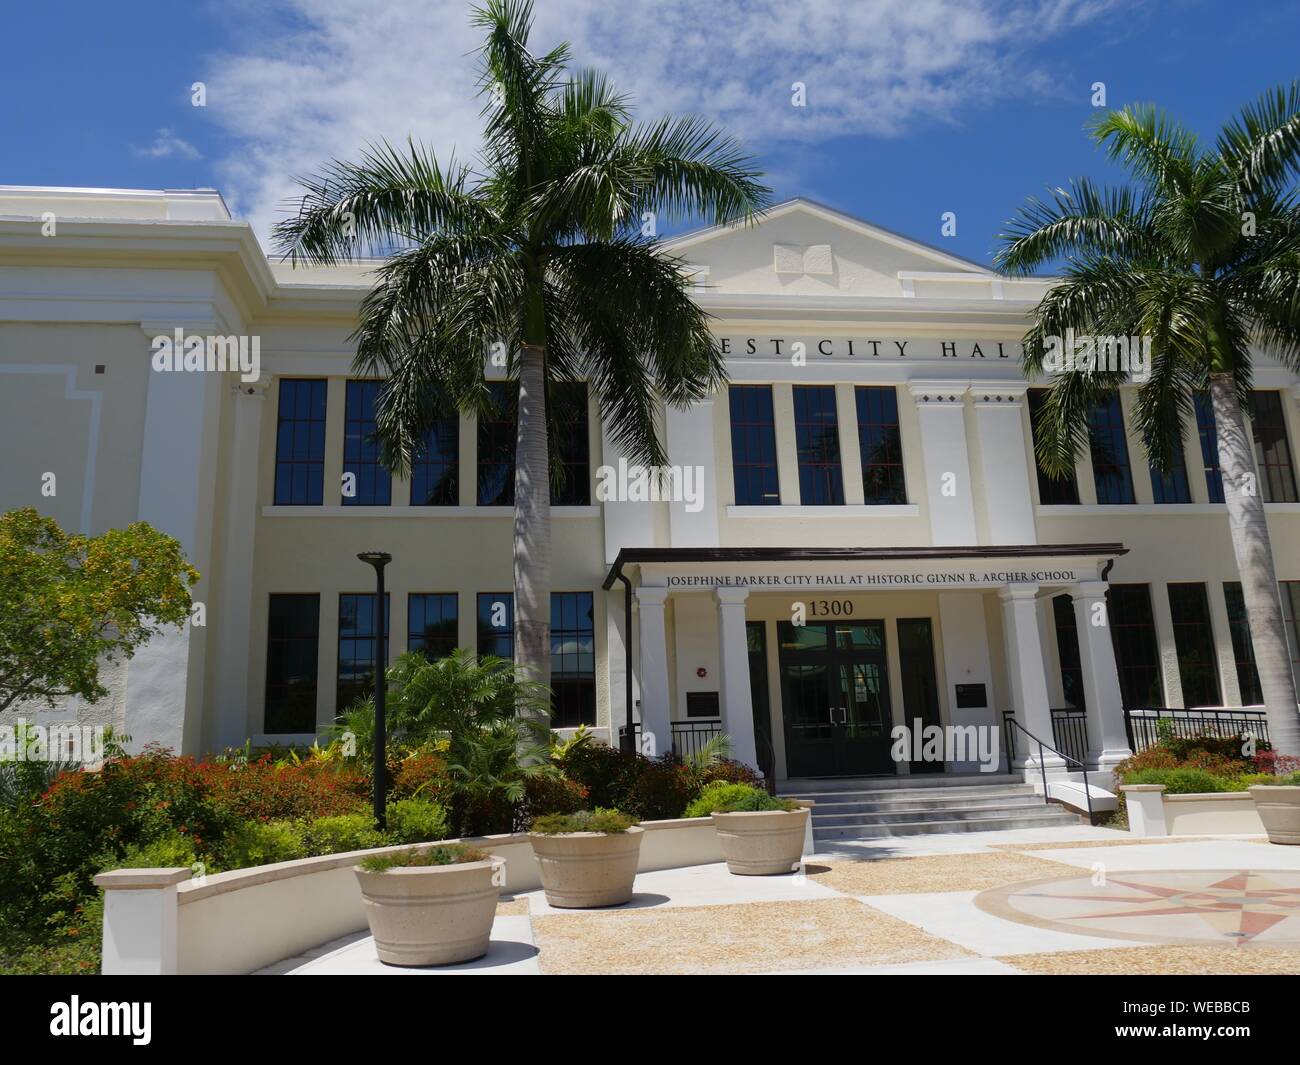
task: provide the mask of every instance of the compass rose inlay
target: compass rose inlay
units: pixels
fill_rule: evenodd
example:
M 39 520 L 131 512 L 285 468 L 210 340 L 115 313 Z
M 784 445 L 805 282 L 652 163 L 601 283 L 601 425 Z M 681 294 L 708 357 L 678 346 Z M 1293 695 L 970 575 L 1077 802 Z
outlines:
M 1300 948 L 1300 871 L 1256 870 L 1195 870 L 1117 871 L 1103 877 L 1088 871 L 1073 876 L 1013 884 L 982 892 L 974 901 L 981 910 L 1012 921 L 1082 935 L 1160 943 L 1187 943 Z

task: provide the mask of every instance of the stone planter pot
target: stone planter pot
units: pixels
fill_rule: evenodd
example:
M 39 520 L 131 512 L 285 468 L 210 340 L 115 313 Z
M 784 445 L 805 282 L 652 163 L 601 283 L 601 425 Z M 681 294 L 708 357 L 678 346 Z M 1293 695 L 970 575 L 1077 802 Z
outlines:
M 363 898 L 364 909 L 379 959 L 388 964 L 402 966 L 446 965 L 467 961 L 486 954 L 500 892 L 493 871 L 504 863 L 500 858 L 441 866 L 396 867 L 377 874 L 354 867 Z
M 1300 785 L 1255 785 L 1248 788 L 1271 844 L 1300 845 Z
M 729 871 L 737 875 L 774 875 L 792 872 L 801 860 L 806 829 L 811 812 L 808 807 L 790 811 L 775 810 L 746 812 L 716 813 L 711 815 Z
M 623 833 L 578 832 L 549 835 L 529 833 L 529 840 L 538 863 L 547 904 L 559 908 L 586 908 L 621 905 L 631 900 L 644 829 L 632 827 Z

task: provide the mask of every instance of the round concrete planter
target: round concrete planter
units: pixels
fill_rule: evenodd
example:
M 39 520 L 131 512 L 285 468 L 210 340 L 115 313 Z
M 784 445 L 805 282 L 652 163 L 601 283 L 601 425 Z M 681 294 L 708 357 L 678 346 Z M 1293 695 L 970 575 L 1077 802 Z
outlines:
M 1300 786 L 1288 785 L 1255 785 L 1248 788 L 1271 844 L 1300 845 Z
M 622 833 L 579 832 L 548 835 L 529 833 L 528 837 L 539 866 L 540 876 L 548 905 L 559 908 L 586 908 L 621 905 L 631 900 L 644 829 L 632 827 Z
M 362 895 L 365 912 L 380 961 L 400 966 L 448 965 L 473 959 L 486 954 L 500 892 L 493 871 L 504 862 L 498 859 L 440 866 L 397 867 L 377 874 L 354 867 Z
M 810 809 L 805 807 L 792 811 L 778 810 L 711 814 L 729 871 L 737 875 L 774 875 L 792 872 L 801 860 Z

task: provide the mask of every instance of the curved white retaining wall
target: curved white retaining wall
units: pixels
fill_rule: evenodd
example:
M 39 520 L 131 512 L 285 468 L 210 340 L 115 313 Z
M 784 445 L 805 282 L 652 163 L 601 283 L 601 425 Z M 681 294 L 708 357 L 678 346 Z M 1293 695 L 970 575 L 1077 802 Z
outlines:
M 100 874 L 95 882 L 105 890 L 103 973 L 246 974 L 367 927 L 353 867 L 365 855 L 409 849 L 405 847 L 386 847 L 272 864 L 187 880 L 189 870 L 123 870 Z M 638 871 L 643 872 L 719 862 L 723 859 L 711 818 L 645 822 Z M 510 834 L 464 839 L 468 843 L 506 860 L 504 895 L 540 888 L 537 865 L 525 834 Z

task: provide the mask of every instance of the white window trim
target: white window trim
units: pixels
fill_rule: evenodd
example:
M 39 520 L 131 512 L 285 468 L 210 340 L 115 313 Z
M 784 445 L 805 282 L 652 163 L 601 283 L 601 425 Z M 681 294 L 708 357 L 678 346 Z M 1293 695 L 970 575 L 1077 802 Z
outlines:
M 919 517 L 919 504 L 895 504 L 797 505 L 741 505 L 731 504 L 726 507 L 727 517 L 746 518 L 907 518 Z

